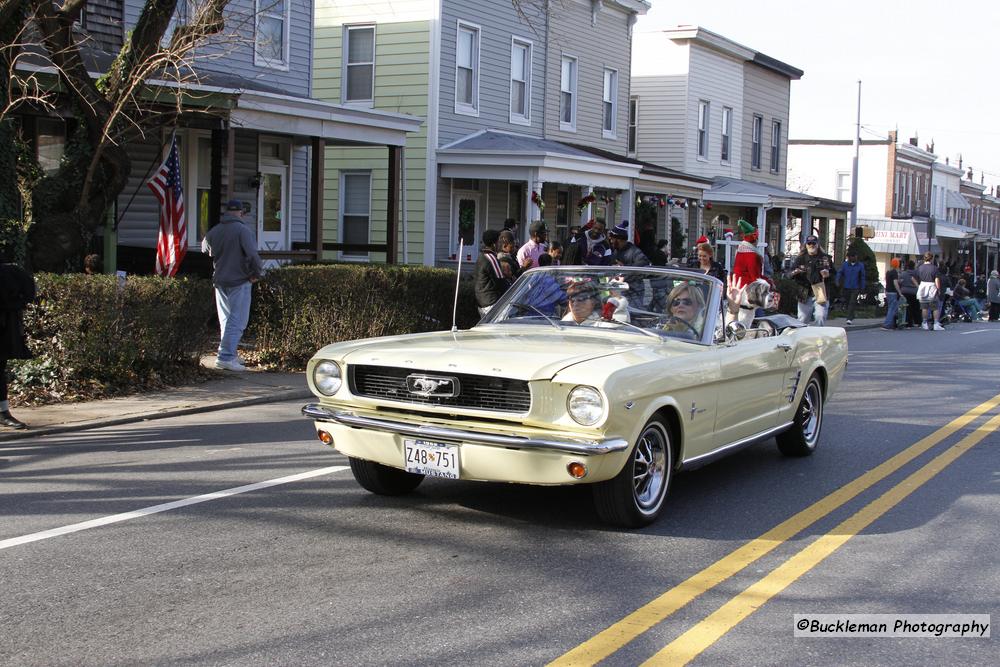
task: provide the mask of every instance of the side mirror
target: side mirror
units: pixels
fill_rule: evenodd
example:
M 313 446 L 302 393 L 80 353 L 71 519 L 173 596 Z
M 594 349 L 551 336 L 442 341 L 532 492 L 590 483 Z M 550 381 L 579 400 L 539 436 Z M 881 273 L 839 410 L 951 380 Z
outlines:
M 726 325 L 726 337 L 727 341 L 734 342 L 744 339 L 747 333 L 747 327 L 740 322 L 734 321 Z

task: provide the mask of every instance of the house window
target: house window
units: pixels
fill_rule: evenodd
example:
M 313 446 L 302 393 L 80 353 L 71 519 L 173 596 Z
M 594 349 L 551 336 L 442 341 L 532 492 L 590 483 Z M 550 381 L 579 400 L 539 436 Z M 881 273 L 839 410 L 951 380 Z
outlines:
M 531 75 L 532 53 L 532 45 L 528 42 L 513 39 L 511 47 L 510 113 L 510 122 L 521 124 L 530 124 Z
M 604 116 L 603 123 L 603 136 L 606 138 L 615 138 L 617 126 L 616 120 L 617 110 L 618 84 L 618 72 L 610 69 L 604 69 L 603 111 Z
M 569 56 L 563 56 L 561 64 L 561 85 L 560 130 L 576 131 L 577 70 L 578 63 L 576 58 Z
M 455 101 L 455 112 L 468 115 L 478 115 L 479 93 L 480 27 L 469 24 L 459 23 L 457 31 Z
M 256 0 L 256 25 L 254 65 L 288 70 L 288 33 L 290 0 Z
M 629 101 L 629 113 L 628 142 L 627 151 L 631 154 L 635 154 L 637 150 L 637 131 L 638 109 L 638 97 L 631 97 Z
M 370 240 L 371 178 L 370 172 L 343 172 L 341 178 L 341 214 L 340 218 L 341 242 L 345 244 L 368 244 Z M 367 251 L 346 250 L 341 253 L 345 257 L 368 257 Z
M 780 168 L 780 148 L 781 126 L 780 121 L 774 120 L 772 123 L 771 150 L 770 161 L 770 170 L 773 172 L 778 172 Z
M 835 196 L 838 201 L 851 201 L 851 173 L 848 171 L 837 171 L 836 175 Z
M 374 89 L 375 43 L 375 26 L 344 26 L 344 42 L 343 53 L 346 54 L 344 70 L 343 102 L 372 102 Z
M 721 156 L 721 162 L 730 162 L 730 153 L 731 147 L 730 145 L 732 129 L 732 109 L 728 107 L 723 107 L 722 114 Z
M 64 120 L 53 118 L 43 118 L 39 117 L 36 121 L 36 153 L 39 166 L 45 174 L 51 175 L 58 171 L 65 149 L 66 137 L 66 129 Z
M 761 154 L 762 124 L 763 120 L 762 116 L 753 115 L 752 131 L 751 154 L 751 169 L 761 169 Z
M 697 154 L 700 159 L 706 159 L 708 154 L 708 131 L 710 107 L 709 102 L 701 100 L 698 106 L 698 123 L 697 146 Z
M 520 183 L 508 182 L 507 210 L 507 219 L 519 223 L 522 219 L 524 213 L 525 203 L 525 199 L 523 187 Z
M 196 173 L 194 177 L 195 217 L 196 225 L 195 232 L 189 240 L 191 245 L 197 246 L 208 230 L 210 219 L 211 184 L 212 144 L 210 136 L 195 136 L 196 153 L 195 157 Z

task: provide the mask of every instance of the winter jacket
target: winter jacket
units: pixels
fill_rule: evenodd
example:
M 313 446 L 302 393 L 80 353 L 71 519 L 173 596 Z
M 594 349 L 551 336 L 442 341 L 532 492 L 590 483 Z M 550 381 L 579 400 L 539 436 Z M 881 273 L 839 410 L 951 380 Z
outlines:
M 16 264 L 1 264 L 0 269 L 0 359 L 28 359 L 32 356 L 26 345 L 23 321 L 23 310 L 35 299 L 35 284 L 32 275 Z
M 474 275 L 475 280 L 474 287 L 477 304 L 481 309 L 495 304 L 507 289 L 509 284 L 503 273 L 499 262 L 493 250 L 482 250 L 475 266 Z
M 263 276 L 263 265 L 257 249 L 256 240 L 253 234 L 238 215 L 228 213 L 223 215 L 220 222 L 206 233 L 202 243 L 202 250 L 212 257 L 214 269 L 213 282 L 218 287 L 235 287 Z
M 613 263 L 619 263 L 624 266 L 632 266 L 641 267 L 650 265 L 650 261 L 640 249 L 630 242 L 626 242 L 622 248 L 613 253 Z
M 842 265 L 837 277 L 837 284 L 844 289 L 857 289 L 864 290 L 866 287 L 866 268 L 864 263 L 859 261 L 852 264 L 846 260 Z
M 987 282 L 987 298 L 990 303 L 1000 303 L 1000 278 L 990 277 Z

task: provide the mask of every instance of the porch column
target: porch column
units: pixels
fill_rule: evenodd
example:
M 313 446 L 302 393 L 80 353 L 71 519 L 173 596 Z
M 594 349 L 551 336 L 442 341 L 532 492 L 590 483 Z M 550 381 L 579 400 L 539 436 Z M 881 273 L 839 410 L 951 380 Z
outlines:
M 812 233 L 812 224 L 811 211 L 807 208 L 802 211 L 802 223 L 799 240 L 800 248 L 804 245 L 805 238 Z
M 763 252 L 763 248 L 765 247 L 767 241 L 766 226 L 766 216 L 764 206 L 761 205 L 756 208 L 756 228 L 758 232 L 758 241 L 757 246 L 759 252 Z
M 781 209 L 781 219 L 779 227 L 779 251 L 782 255 L 786 255 L 786 241 L 788 217 L 788 208 L 786 207 Z M 777 254 L 772 251 L 772 255 Z
M 397 234 L 399 218 L 399 208 L 398 204 L 399 194 L 399 186 L 400 146 L 388 146 L 388 187 L 387 191 L 386 264 L 393 264 L 397 263 L 397 247 L 398 243 Z
M 311 142 L 312 158 L 312 171 L 310 175 L 311 200 L 310 205 L 310 237 L 316 256 L 317 261 L 323 258 L 323 211 L 325 156 L 325 140 L 320 137 L 313 137 Z
M 624 193 L 625 201 L 622 207 L 622 214 L 627 215 L 629 231 L 629 240 L 635 242 L 635 237 L 636 223 L 635 219 L 636 205 L 636 196 L 635 179 L 629 179 L 629 189 Z
M 580 226 L 583 227 L 593 216 L 593 204 L 588 204 L 583 210 L 580 216 Z M 581 189 L 581 199 L 594 193 L 594 186 L 590 186 L 587 186 Z
M 529 214 L 529 219 L 525 226 L 526 234 L 532 222 L 543 219 L 543 212 L 540 206 L 531 201 L 532 197 L 532 193 L 536 193 L 541 202 L 543 195 L 544 182 L 538 179 L 536 171 L 532 176 L 529 186 L 528 198 Z

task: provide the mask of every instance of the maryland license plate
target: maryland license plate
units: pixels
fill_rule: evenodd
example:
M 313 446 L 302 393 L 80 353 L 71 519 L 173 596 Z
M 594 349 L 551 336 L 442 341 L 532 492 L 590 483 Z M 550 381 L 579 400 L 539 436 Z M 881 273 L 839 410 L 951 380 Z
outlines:
M 455 479 L 459 479 L 459 461 L 458 446 L 419 440 L 404 440 L 405 471 L 429 476 Z

